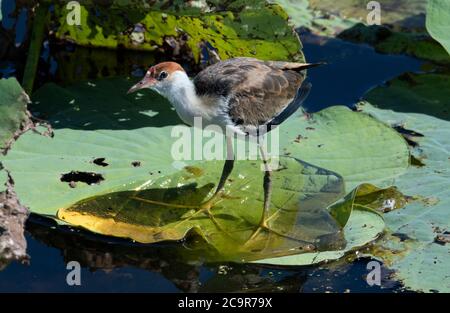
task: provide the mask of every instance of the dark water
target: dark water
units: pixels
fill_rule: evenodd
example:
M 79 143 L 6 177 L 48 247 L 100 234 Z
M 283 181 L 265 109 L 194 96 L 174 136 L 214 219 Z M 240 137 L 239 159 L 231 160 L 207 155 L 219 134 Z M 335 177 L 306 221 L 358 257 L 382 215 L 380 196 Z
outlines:
M 27 237 L 31 262 L 28 266 L 13 263 L 0 273 L 0 292 L 234 292 L 238 291 L 249 292 L 388 292 L 401 289 L 400 284 L 388 280 L 390 272 L 382 268 L 383 278 L 382 287 L 370 287 L 363 278 L 367 273 L 366 266 L 370 259 L 360 259 L 348 264 L 343 261 L 339 266 L 315 266 L 291 268 L 269 267 L 255 265 L 226 263 L 222 264 L 203 264 L 198 258 L 183 262 L 174 257 L 180 244 L 156 245 L 148 246 L 130 243 L 124 240 L 116 240 L 62 227 L 55 229 L 50 221 L 33 215 L 27 225 L 28 230 Z M 67 263 L 76 260 L 82 265 L 81 286 L 70 287 L 66 282 Z
M 148 246 L 135 244 L 121 240 L 115 240 L 64 227 L 57 227 L 49 221 L 33 215 L 27 225 L 28 254 L 32 257 L 29 265 L 13 263 L 0 272 L 0 292 L 24 291 L 29 292 L 57 291 L 74 292 L 82 291 L 99 292 L 128 292 L 243 291 L 336 292 L 389 292 L 401 290 L 400 284 L 388 280 L 389 272 L 384 270 L 383 288 L 369 286 L 365 281 L 367 259 L 357 259 L 349 263 L 344 261 L 331 265 L 289 268 L 285 268 L 238 264 L 207 264 L 197 257 L 182 260 L 177 257 L 181 244 L 157 245 Z M 316 111 L 329 106 L 339 104 L 351 106 L 369 89 L 406 71 L 418 71 L 422 62 L 406 56 L 379 55 L 370 47 L 344 42 L 340 40 L 304 35 L 302 39 L 306 56 L 310 62 L 327 61 L 329 65 L 309 71 L 309 79 L 313 84 L 313 90 L 305 105 L 307 111 Z M 68 54 L 78 48 L 67 49 L 57 65 L 50 51 L 45 48 L 39 85 L 51 79 L 61 83 L 57 68 L 64 68 L 63 60 L 72 60 Z M 70 261 L 78 261 L 82 265 L 81 286 L 72 287 L 66 284 L 66 264 Z M 90 68 L 87 72 L 89 76 L 111 76 L 115 74 L 102 70 L 94 72 Z M 139 74 L 139 68 L 130 66 L 126 70 L 135 74 Z M 82 54 L 87 60 L 93 52 L 85 50 Z M 115 59 L 117 52 L 110 51 L 108 56 Z M 143 57 L 141 65 L 150 59 Z M 109 53 L 101 52 L 100 58 Z M 72 74 L 71 79 L 79 76 Z M 50 66 L 45 67 L 46 60 Z
M 304 46 L 303 50 L 308 62 L 317 62 L 326 61 L 327 65 L 312 69 L 307 73 L 313 86 L 312 90 L 305 104 L 306 110 L 314 112 L 333 105 L 346 105 L 352 107 L 369 89 L 401 74 L 408 71 L 419 71 L 422 61 L 407 56 L 379 54 L 370 46 L 346 42 L 339 39 L 333 39 L 304 34 L 301 38 Z

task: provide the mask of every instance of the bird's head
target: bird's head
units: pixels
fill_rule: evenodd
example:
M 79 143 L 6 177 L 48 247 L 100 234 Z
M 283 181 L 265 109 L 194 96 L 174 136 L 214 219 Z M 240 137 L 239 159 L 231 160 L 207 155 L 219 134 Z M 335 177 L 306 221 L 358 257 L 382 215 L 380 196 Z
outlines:
M 145 75 L 143 79 L 129 89 L 127 93 L 129 94 L 137 91 L 143 89 L 152 89 L 163 95 L 165 95 L 170 92 L 171 87 L 175 84 L 178 79 L 187 77 L 187 76 L 184 70 L 178 63 L 172 62 L 163 62 L 149 68 Z

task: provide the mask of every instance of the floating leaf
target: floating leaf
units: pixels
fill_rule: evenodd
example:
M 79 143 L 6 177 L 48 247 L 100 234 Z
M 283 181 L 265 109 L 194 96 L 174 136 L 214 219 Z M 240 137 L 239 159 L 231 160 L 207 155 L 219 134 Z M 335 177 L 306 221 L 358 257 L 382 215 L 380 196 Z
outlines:
M 450 266 L 449 261 L 450 245 L 436 241 L 437 237 L 450 230 L 450 189 L 448 188 L 450 180 L 450 122 L 427 115 L 410 113 L 399 113 L 388 110 L 377 109 L 367 103 L 361 103 L 360 108 L 365 112 L 389 124 L 395 125 L 400 124 L 406 129 L 414 131 L 424 136 L 417 138 L 418 145 L 410 149 L 416 158 L 421 159 L 425 166 L 417 167 L 410 167 L 405 174 L 386 181 L 384 185 L 396 185 L 402 193 L 412 196 L 416 200 L 407 204 L 405 208 L 385 214 L 385 219 L 387 226 L 392 233 L 400 234 L 409 239 L 403 242 L 384 241 L 381 245 L 386 248 L 376 255 L 384 260 L 396 271 L 395 275 L 410 289 L 424 291 L 437 290 L 443 292 L 450 292 Z M 403 252 L 398 254 L 382 253 L 386 250 L 397 250 Z
M 450 56 L 441 45 L 426 33 L 422 33 L 395 31 L 385 26 L 373 25 L 369 26 L 359 23 L 339 34 L 339 38 L 353 42 L 360 43 L 366 43 L 374 46 L 377 52 L 392 54 L 407 54 L 422 59 L 442 64 L 450 64 Z
M 263 205 L 263 174 L 259 162 L 238 161 L 225 189 L 225 194 L 219 198 L 211 209 L 211 217 L 205 212 L 197 211 L 203 203 L 211 196 L 214 189 L 214 183 L 220 175 L 222 162 L 207 162 L 197 167 L 201 175 L 194 175 L 192 169 L 187 169 L 160 179 L 148 185 L 142 190 L 118 192 L 83 200 L 68 208 L 59 210 L 57 217 L 73 225 L 81 226 L 95 232 L 108 235 L 131 238 L 139 242 L 148 243 L 170 240 L 181 240 L 190 232 L 197 233 L 218 250 L 223 257 L 235 259 L 255 259 L 272 255 L 282 255 L 299 253 L 314 246 L 321 250 L 341 245 L 343 241 L 339 226 L 326 210 L 327 206 L 343 195 L 343 180 L 335 174 L 291 158 L 282 158 L 281 163 L 282 170 L 273 172 L 273 195 L 268 221 L 271 232 L 262 231 L 250 240 L 261 218 Z
M 154 51 L 160 48 L 166 48 L 172 37 L 172 45 L 178 45 L 178 54 L 183 53 L 183 59 L 189 58 L 189 52 L 184 51 L 185 45 L 191 52 L 196 64 L 200 59 L 201 49 L 199 45 L 203 42 L 208 42 L 215 48 L 222 59 L 239 56 L 253 56 L 261 59 L 284 60 L 295 58 L 302 60 L 303 56 L 300 50 L 301 46 L 298 38 L 287 23 L 287 16 L 280 6 L 259 0 L 255 6 L 240 5 L 234 6 L 228 11 L 226 6 L 217 12 L 203 13 L 192 9 L 183 5 L 179 6 L 179 10 L 173 10 L 174 4 L 164 7 L 164 11 L 138 8 L 117 9 L 111 10 L 107 6 L 93 5 L 81 5 L 81 26 L 75 27 L 66 24 L 67 10 L 64 5 L 55 5 L 55 15 L 60 25 L 56 33 L 57 38 L 70 40 L 84 46 L 115 48 L 122 46 L 129 49 Z M 139 35 L 142 40 L 136 42 L 132 25 L 139 25 Z
M 388 24 L 402 27 L 403 28 L 424 29 L 424 20 L 423 16 L 426 11 L 426 1 L 420 0 L 379 0 L 382 16 L 381 20 L 383 24 Z M 328 0 L 308 0 L 312 9 L 331 14 L 337 14 L 345 18 L 352 18 L 361 21 L 366 21 L 368 14 L 374 9 L 368 9 L 368 1 L 354 0 L 342 0 L 338 1 Z
M 337 12 L 330 12 L 330 14 L 325 15 L 311 7 L 310 1 L 306 0 L 276 0 L 275 2 L 281 5 L 286 11 L 295 27 L 303 28 L 305 27 L 312 30 L 316 34 L 332 37 L 344 30 L 349 28 L 358 23 L 358 19 L 352 18 L 344 18 L 334 13 Z M 333 7 L 337 4 L 333 3 Z
M 223 211 L 216 207 L 219 213 L 215 224 L 201 212 L 201 221 L 207 224 L 202 228 L 191 222 L 180 228 L 174 226 L 195 214 L 195 207 L 210 196 L 219 178 L 222 162 L 174 162 L 170 149 L 176 139 L 171 136 L 172 127 L 180 121 L 166 101 L 154 93 L 146 91 L 135 95 L 125 95 L 132 82 L 122 78 L 116 78 L 81 83 L 65 88 L 50 84 L 37 91 L 33 98 L 33 110 L 50 121 L 56 131 L 53 139 L 28 132 L 18 140 L 11 151 L 1 160 L 11 173 L 16 183 L 15 188 L 22 202 L 36 213 L 63 218 L 67 221 L 100 233 L 131 238 L 144 242 L 181 239 L 188 233 L 199 233 L 223 255 L 230 258 L 249 259 L 297 253 L 313 244 L 321 251 L 340 247 L 336 224 L 325 209 L 345 194 L 340 173 L 350 182 L 346 190 L 355 186 L 354 180 L 364 177 L 371 182 L 398 175 L 407 168 L 409 155 L 407 145 L 401 136 L 391 128 L 364 114 L 354 112 L 344 107 L 331 107 L 308 118 L 294 116 L 280 127 L 281 149 L 291 157 L 300 157 L 321 167 L 288 158 L 287 170 L 280 169 L 275 175 L 277 191 L 273 193 L 273 202 L 282 212 L 276 234 L 267 241 L 260 238 L 271 234 L 262 232 L 242 250 L 236 248 L 236 240 L 239 247 L 249 238 L 261 216 L 262 202 L 262 173 L 258 162 L 240 161 L 233 173 L 231 188 L 242 178 L 254 177 L 254 181 L 244 183 L 249 189 L 240 190 L 241 198 L 223 198 Z M 215 229 L 222 223 L 225 230 L 239 230 L 237 239 L 232 243 L 224 233 Z M 183 212 L 178 205 L 167 212 L 164 200 L 189 205 Z M 195 187 L 180 188 L 189 182 L 196 183 Z M 243 207 L 252 208 L 248 210 L 237 209 Z M 267 242 L 270 247 L 260 246 Z M 186 165 L 189 172 L 182 170 Z
M 428 31 L 432 37 L 442 44 L 442 45 L 447 51 L 450 55 L 450 2 L 445 0 L 428 0 L 426 26 Z
M 1 152 L 11 145 L 13 138 L 18 135 L 20 130 L 23 128 L 28 121 L 27 109 L 28 97 L 23 90 L 15 78 L 0 79 L 0 100 L 1 98 L 0 107 L 0 152 Z
M 424 113 L 441 119 L 450 120 L 450 76 L 444 74 L 428 73 L 422 74 L 406 73 L 386 83 L 385 86 L 378 87 L 367 93 L 364 97 L 368 102 L 382 109 L 390 109 L 401 112 L 420 113 Z
M 47 138 L 34 133 L 27 133 L 16 142 L 15 146 L 2 161 L 11 172 L 16 182 L 15 188 L 23 204 L 36 213 L 55 215 L 58 209 L 69 207 L 80 200 L 117 191 L 133 190 L 146 183 L 150 184 L 160 178 L 172 174 L 181 168 L 171 155 L 171 148 L 176 139 L 171 136 L 172 126 L 180 122 L 175 112 L 171 110 L 170 104 L 155 93 L 145 91 L 131 96 L 125 94 L 132 82 L 122 78 L 80 83 L 64 89 L 51 83 L 37 91 L 33 98 L 32 109 L 50 122 L 55 130 L 55 138 Z M 409 151 L 402 137 L 389 127 L 366 115 L 357 113 L 343 107 L 332 107 L 314 115 L 311 120 L 295 115 L 280 127 L 281 150 L 286 153 L 345 176 L 347 191 L 357 186 L 353 181 L 365 179 L 368 183 L 398 175 L 408 167 Z M 76 183 L 75 189 L 67 182 L 61 182 L 62 175 L 74 171 L 101 174 L 104 179 L 97 184 Z M 109 165 L 105 167 L 92 163 L 96 158 L 104 158 Z M 140 168 L 131 164 L 140 160 Z M 296 142 L 300 133 L 304 138 Z M 146 114 L 151 109 L 155 114 Z
M 353 112 L 346 107 L 335 106 L 313 114 L 310 119 L 304 116 L 291 118 L 281 127 L 280 134 L 281 145 L 284 153 L 297 157 L 305 161 L 338 173 L 343 176 L 346 184 L 346 190 L 349 192 L 361 183 L 370 183 L 375 184 L 388 178 L 397 176 L 403 173 L 408 166 L 409 154 L 408 148 L 402 137 L 390 127 L 366 115 Z

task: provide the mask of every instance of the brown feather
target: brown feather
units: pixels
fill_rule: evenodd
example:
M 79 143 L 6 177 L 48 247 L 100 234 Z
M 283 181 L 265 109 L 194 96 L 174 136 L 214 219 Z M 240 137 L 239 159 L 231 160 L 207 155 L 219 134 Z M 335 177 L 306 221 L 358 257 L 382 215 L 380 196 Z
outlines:
M 235 124 L 246 126 L 264 124 L 283 111 L 287 104 L 293 100 L 298 89 L 303 83 L 305 76 L 303 70 L 318 65 L 275 61 L 262 61 L 252 58 L 236 58 L 214 64 L 201 72 L 193 79 L 198 95 L 221 96 L 228 98 L 228 113 Z

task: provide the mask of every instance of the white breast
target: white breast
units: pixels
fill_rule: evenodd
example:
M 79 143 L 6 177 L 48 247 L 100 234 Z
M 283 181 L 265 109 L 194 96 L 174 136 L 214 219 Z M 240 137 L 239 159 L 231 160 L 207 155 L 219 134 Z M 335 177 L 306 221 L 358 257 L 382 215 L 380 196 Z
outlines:
M 223 128 L 231 124 L 228 114 L 228 99 L 223 97 L 207 96 L 198 96 L 195 91 L 195 86 L 185 73 L 181 72 L 176 72 L 172 74 L 172 82 L 166 90 L 161 90 L 161 93 L 171 102 L 180 118 L 188 125 L 194 126 L 194 118 L 199 116 L 202 120 L 202 126 L 205 127 L 209 125 L 217 125 Z

